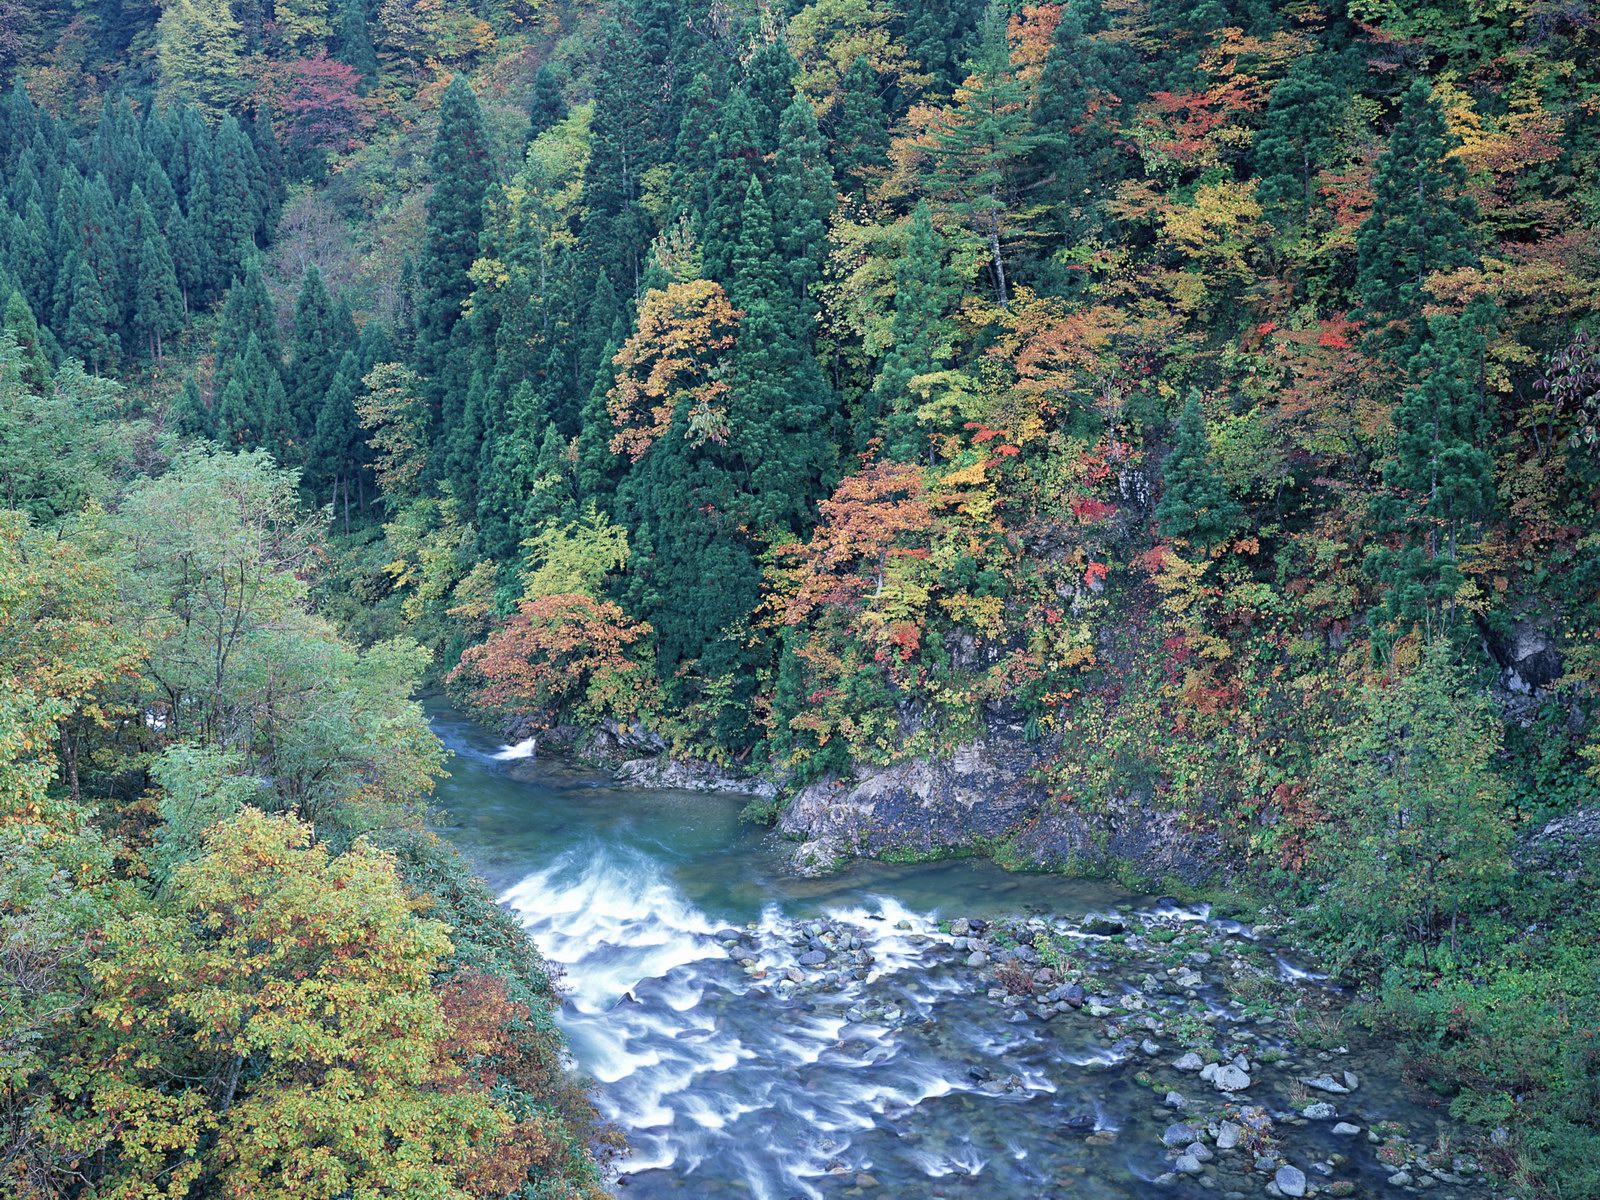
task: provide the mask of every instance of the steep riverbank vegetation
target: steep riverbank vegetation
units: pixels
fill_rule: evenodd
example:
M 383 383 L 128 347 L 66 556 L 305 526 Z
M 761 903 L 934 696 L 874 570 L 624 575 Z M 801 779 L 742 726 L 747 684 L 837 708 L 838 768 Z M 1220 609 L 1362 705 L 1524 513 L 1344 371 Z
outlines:
M 536 727 L 581 725 L 798 786 L 1017 732 L 1059 806 L 1158 806 L 1219 845 L 1243 882 L 1289 900 L 1418 1052 L 1418 1071 L 1489 1132 L 1502 1171 L 1552 1196 L 1600 1188 L 1594 841 L 1556 852 L 1529 833 L 1596 804 L 1600 453 L 1597 24 L 1587 7 L 1537 0 L 1485 5 L 903 1 L 558 4 L 523 0 L 178 0 L 1 4 L 0 481 L 4 486 L 5 971 L 6 1170 L 33 1194 L 342 1194 L 383 1173 L 416 1171 L 415 1194 L 592 1191 L 588 1109 L 561 1081 L 543 969 L 419 827 L 440 754 L 408 694 L 443 677 L 474 710 Z

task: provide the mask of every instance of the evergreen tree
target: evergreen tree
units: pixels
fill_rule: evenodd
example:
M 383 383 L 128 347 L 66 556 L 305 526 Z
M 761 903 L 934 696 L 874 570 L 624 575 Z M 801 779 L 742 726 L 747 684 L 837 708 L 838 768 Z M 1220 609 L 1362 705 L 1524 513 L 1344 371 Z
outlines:
M 836 200 L 832 176 L 825 154 L 825 146 L 810 103 L 798 95 L 784 112 L 772 172 L 771 211 L 779 252 L 796 305 L 809 324 L 813 312 L 812 289 L 821 281 L 828 251 L 828 228 Z
M 49 233 L 42 205 L 36 198 L 29 201 L 24 215 L 12 215 L 6 260 L 31 308 L 40 309 L 49 303 L 53 274 L 49 245 Z
M 746 64 L 741 89 L 751 103 L 756 141 L 763 154 L 772 152 L 778 144 L 781 123 L 794 95 L 793 81 L 799 67 L 782 37 L 764 42 L 750 57 Z
M 355 406 L 361 385 L 360 363 L 352 350 L 344 355 L 321 401 L 310 446 L 308 479 L 319 502 L 329 503 L 343 523 L 344 531 L 349 532 L 352 507 L 352 494 L 361 484 L 359 477 L 363 469 L 364 435 Z M 358 501 L 365 501 L 363 489 Z
M 945 261 L 944 247 L 926 203 L 919 203 L 914 213 L 906 249 L 896 264 L 894 310 L 891 326 L 891 342 L 873 386 L 858 415 L 855 439 L 857 451 L 865 452 L 870 439 L 881 434 L 887 455 L 897 461 L 916 461 L 928 443 L 916 420 L 916 399 L 909 384 L 914 377 L 941 369 L 947 361 L 952 333 L 947 316 L 958 295 Z
M 283 375 L 285 389 L 288 396 L 292 426 L 301 440 L 309 441 L 315 430 L 341 360 L 352 344 L 342 336 L 335 307 L 324 285 L 318 268 L 313 263 L 306 270 L 296 304 L 288 364 Z
M 251 338 L 256 338 L 268 360 L 276 365 L 282 358 L 278 337 L 276 310 L 265 287 L 259 259 L 252 257 L 245 265 L 243 279 L 235 278 L 226 296 L 216 338 L 215 358 L 219 364 L 227 364 L 243 355 Z
M 132 324 L 134 332 L 148 346 L 153 357 L 159 362 L 164 359 L 164 340 L 179 330 L 183 323 L 183 303 L 172 261 L 165 240 L 154 228 L 144 236 L 137 258 L 137 287 Z
M 730 378 L 729 434 L 750 467 L 751 514 L 757 527 L 802 531 L 809 523 L 812 505 L 833 472 L 833 459 L 829 436 L 833 404 L 826 382 L 806 340 L 810 322 L 803 316 L 787 286 L 784 263 L 775 246 L 771 219 L 759 179 L 751 178 L 742 212 L 740 243 L 735 257 L 732 299 L 742 311 Z
M 603 511 L 609 509 L 616 482 L 617 457 L 611 452 L 609 444 L 613 428 L 608 412 L 606 399 L 616 377 L 612 363 L 620 347 L 620 342 L 613 340 L 605 346 L 592 386 L 584 401 L 577 438 L 576 460 L 576 486 L 580 502 L 594 504 Z
M 36 395 L 43 395 L 51 376 L 49 359 L 44 350 L 40 332 L 34 314 L 20 291 L 13 289 L 10 293 L 4 311 L 3 330 L 15 345 L 21 366 L 20 374 L 23 384 Z
M 184 217 L 175 201 L 167 210 L 161 223 L 179 291 L 185 320 L 191 312 L 194 299 L 201 295 L 204 287 L 202 272 L 202 257 L 191 231 L 188 219 Z
M 1006 33 L 1007 15 L 1003 6 L 994 2 L 984 15 L 979 44 L 961 102 L 948 122 L 936 132 L 936 165 L 930 183 L 980 236 L 987 247 L 990 272 L 997 302 L 1004 308 L 1009 304 L 1010 287 L 1005 262 L 1008 244 L 1028 226 L 1032 213 L 1019 199 L 1018 190 L 1023 164 L 1039 143 L 1027 102 L 1027 92 L 1012 66 Z
M 287 400 L 277 363 L 269 358 L 258 337 L 252 333 L 242 355 L 230 371 L 215 408 L 215 432 L 218 440 L 232 449 L 266 449 L 282 459 L 294 446 Z
M 1339 125 L 1348 104 L 1348 89 L 1333 68 L 1337 61 L 1327 54 L 1310 54 L 1297 59 L 1269 96 L 1265 120 L 1255 145 L 1256 172 L 1259 179 L 1257 192 L 1266 210 L 1280 227 L 1300 227 L 1308 220 L 1313 204 L 1313 182 L 1317 174 L 1332 162 L 1337 148 Z
M 561 123 L 568 115 L 568 109 L 561 86 L 547 63 L 540 66 L 535 75 L 532 95 L 529 108 L 530 124 L 529 141 Z
M 740 241 L 740 222 L 743 206 L 760 159 L 752 107 L 742 90 L 734 90 L 723 109 L 715 141 L 714 159 L 707 185 L 706 200 L 698 231 L 706 277 L 726 284 L 733 276 L 733 258 Z
M 196 380 L 191 375 L 186 377 L 183 385 L 170 410 L 169 419 L 179 433 L 188 436 L 210 438 L 216 435 L 211 412 L 205 403 Z
M 335 42 L 335 56 L 362 75 L 363 92 L 378 78 L 379 65 L 368 25 L 367 0 L 341 0 Z
M 438 130 L 429 159 L 433 188 L 428 200 L 425 239 L 420 263 L 416 360 L 423 374 L 440 376 L 465 302 L 472 288 L 468 272 L 476 256 L 484 219 L 484 200 L 493 175 L 493 163 L 477 97 L 464 77 L 456 76 L 445 91 L 440 104 Z M 438 407 L 438 379 L 434 380 L 432 403 Z
M 829 150 L 840 187 L 848 195 L 861 199 L 887 166 L 890 139 L 888 114 L 882 96 L 882 82 L 865 56 L 858 55 L 842 77 L 839 110 Z
M 231 115 L 223 118 L 217 134 L 213 159 L 213 189 L 208 223 L 204 226 L 210 242 L 210 268 L 226 277 L 232 276 L 257 249 L 257 232 L 266 224 L 271 202 L 265 194 L 264 177 L 253 147 L 238 122 Z
M 707 191 L 717 158 L 717 131 L 720 120 L 720 100 L 709 75 L 702 72 L 693 77 L 683 103 L 681 119 L 673 153 L 671 195 L 672 199 L 672 217 L 696 216 L 706 204 Z
M 1376 618 L 1382 628 L 1401 634 L 1420 624 L 1430 638 L 1439 633 L 1454 611 L 1454 599 L 1463 577 L 1458 565 L 1460 541 L 1489 514 L 1495 499 L 1494 459 L 1484 447 L 1487 427 L 1482 379 L 1487 311 L 1475 304 L 1460 316 L 1438 317 L 1432 323 L 1431 338 L 1418 349 L 1406 371 L 1413 383 L 1403 391 L 1393 416 L 1396 438 L 1394 451 L 1383 472 L 1387 491 L 1373 507 L 1377 525 L 1389 542 L 1372 553 L 1369 565 L 1385 593 Z
M 1242 516 L 1217 469 L 1207 435 L 1205 419 L 1198 393 L 1191 392 L 1181 415 L 1172 449 L 1162 466 L 1163 492 L 1156 510 L 1157 523 L 1164 539 L 1182 541 L 1207 552 L 1225 541 L 1237 527 Z
M 1356 289 L 1370 344 L 1392 364 L 1402 367 L 1419 351 L 1427 333 L 1423 312 L 1427 297 L 1426 284 L 1431 274 L 1472 264 L 1476 259 L 1473 230 L 1477 210 L 1465 188 L 1465 170 L 1459 159 L 1449 156 L 1455 144 L 1425 81 L 1419 78 L 1405 94 L 1386 152 L 1379 160 L 1373 177 L 1374 209 L 1358 231 Z
M 102 374 L 114 368 L 121 353 L 120 337 L 116 331 L 120 316 L 119 307 L 100 282 L 88 260 L 79 258 L 76 262 L 70 292 L 70 308 L 65 324 L 65 345 L 69 353 L 85 362 L 93 373 Z
M 977 24 L 983 10 L 982 0 L 909 0 L 905 7 L 905 41 L 913 57 L 932 78 L 931 91 L 942 98 L 951 95 L 962 79 L 962 69 L 970 54 Z

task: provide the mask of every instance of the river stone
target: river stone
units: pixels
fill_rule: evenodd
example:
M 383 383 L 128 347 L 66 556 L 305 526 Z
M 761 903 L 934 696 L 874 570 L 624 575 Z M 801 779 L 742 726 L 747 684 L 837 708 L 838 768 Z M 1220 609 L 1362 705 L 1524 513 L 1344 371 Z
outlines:
M 1202 1070 L 1205 1064 L 1203 1059 L 1195 1052 L 1191 1051 L 1181 1056 L 1173 1065 L 1176 1070 L 1187 1072 L 1197 1072 Z
M 1077 984 L 1069 984 L 1062 993 L 1061 998 L 1065 1003 L 1075 1009 L 1083 1008 L 1086 998 L 1086 994 L 1083 988 Z
M 1213 1085 L 1218 1091 L 1227 1092 L 1241 1091 L 1250 1087 L 1252 1082 L 1251 1077 L 1242 1069 L 1231 1064 L 1217 1070 L 1211 1081 Z
M 1224 1121 L 1218 1126 L 1215 1143 L 1218 1150 L 1230 1150 L 1236 1148 L 1239 1144 L 1243 1134 L 1242 1126 L 1230 1121 Z
M 990 962 L 988 955 L 980 951 L 975 951 L 970 954 L 966 960 L 966 965 L 970 967 L 981 968 Z
M 1307 1105 L 1302 1111 L 1302 1116 L 1309 1120 L 1331 1120 L 1337 1115 L 1337 1110 L 1332 1104 L 1325 1102 L 1318 1102 Z
M 742 931 L 730 927 L 719 930 L 713 936 L 717 942 L 725 944 L 742 941 L 744 936 Z
M 1195 1126 L 1184 1123 L 1175 1123 L 1168 1126 L 1162 1137 L 1163 1144 L 1170 1148 L 1184 1147 L 1200 1138 L 1200 1132 Z
M 1147 1056 L 1153 1057 L 1160 1052 L 1160 1045 L 1150 1039 L 1144 1039 L 1140 1045 L 1141 1051 Z
M 1343 1081 L 1348 1089 L 1352 1091 L 1356 1090 L 1359 1086 L 1359 1077 L 1352 1071 L 1346 1069 L 1343 1073 Z
M 1202 1142 L 1197 1141 L 1186 1147 L 1186 1153 L 1202 1162 L 1210 1161 L 1215 1157 L 1214 1152 Z
M 1351 1090 L 1343 1084 L 1337 1081 L 1328 1073 L 1312 1078 L 1305 1078 L 1301 1080 L 1306 1086 L 1332 1094 L 1346 1094 Z
M 1174 1167 L 1177 1172 L 1188 1175 L 1200 1175 L 1204 1169 L 1201 1162 L 1191 1154 L 1182 1154 L 1175 1160 Z
M 801 966 L 816 967 L 824 964 L 829 960 L 826 952 L 819 950 L 811 950 L 799 956 L 797 961 Z
M 1081 927 L 1082 933 L 1098 936 L 1112 936 L 1126 932 L 1126 925 L 1121 921 L 1113 918 L 1099 917 L 1092 917 L 1084 922 Z
M 1188 1106 L 1188 1102 L 1186 1098 L 1177 1092 L 1169 1091 L 1165 1094 L 1164 1103 L 1166 1107 L 1178 1110 L 1185 1110 Z
M 1332 1127 L 1331 1132 L 1336 1135 L 1345 1136 L 1352 1136 L 1360 1133 L 1360 1127 L 1348 1122 L 1340 1121 Z
M 1399 1187 L 1410 1185 L 1412 1182 L 1412 1177 L 1407 1171 L 1401 1170 L 1388 1177 L 1387 1182 L 1390 1186 Z
M 1301 1170 L 1291 1165 L 1285 1165 L 1278 1168 L 1274 1175 L 1274 1181 L 1283 1195 L 1292 1198 L 1305 1197 L 1307 1187 L 1307 1178 Z
M 967 918 L 957 918 L 951 924 L 951 934 L 956 937 L 966 937 L 970 930 L 970 924 Z

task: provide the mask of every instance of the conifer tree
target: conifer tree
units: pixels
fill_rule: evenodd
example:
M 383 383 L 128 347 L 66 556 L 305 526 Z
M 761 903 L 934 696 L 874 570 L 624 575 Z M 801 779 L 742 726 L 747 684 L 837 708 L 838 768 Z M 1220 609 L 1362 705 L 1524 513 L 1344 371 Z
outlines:
M 184 383 L 170 410 L 169 418 L 181 435 L 209 438 L 215 434 L 211 411 L 205 403 L 195 378 L 190 375 L 185 377 Z
M 51 376 L 49 359 L 45 353 L 39 328 L 33 312 L 20 291 L 14 289 L 10 292 L 4 311 L 3 330 L 15 344 L 21 363 L 21 378 L 25 386 L 36 395 L 43 395 Z
M 977 51 L 961 99 L 950 120 L 936 132 L 936 164 L 930 184 L 985 242 L 996 301 L 1004 308 L 1009 304 L 1010 288 L 1006 265 L 1007 248 L 1026 228 L 1034 214 L 1017 195 L 1023 164 L 1039 143 L 1027 102 L 1027 92 L 1012 66 L 1006 33 L 1007 15 L 1003 5 L 994 2 L 984 14 Z
M 798 95 L 784 112 L 772 170 L 771 211 L 779 252 L 797 309 L 807 328 L 799 335 L 808 340 L 813 312 L 812 290 L 822 277 L 828 251 L 828 227 L 836 202 L 833 179 L 812 105 Z
M 1481 381 L 1489 310 L 1479 302 L 1460 315 L 1434 318 L 1429 337 L 1406 368 L 1411 384 L 1402 393 L 1393 415 L 1395 449 L 1384 470 L 1386 490 L 1373 507 L 1377 525 L 1388 537 L 1388 544 L 1373 552 L 1369 565 L 1385 593 L 1377 617 L 1379 625 L 1400 633 L 1420 624 L 1431 639 L 1449 618 L 1462 577 L 1458 564 L 1460 544 L 1490 512 L 1495 498 L 1494 459 L 1486 448 L 1485 400 Z
M 360 362 L 351 350 L 344 355 L 326 391 L 316 418 L 308 460 L 315 484 L 317 499 L 333 505 L 336 516 L 342 519 L 344 531 L 349 532 L 352 509 L 352 493 L 359 487 L 364 445 L 363 432 L 355 406 L 355 400 L 360 388 Z
M 182 298 L 166 241 L 153 227 L 144 237 L 138 252 L 136 277 L 137 283 L 132 324 L 135 333 L 146 343 L 152 356 L 159 362 L 164 360 L 164 341 L 183 326 Z
M 296 304 L 288 361 L 283 374 L 285 390 L 288 395 L 292 425 L 301 439 L 309 440 L 316 429 L 326 396 L 344 354 L 350 347 L 340 335 L 335 307 L 324 285 L 318 268 L 313 263 L 306 270 Z
M 881 434 L 887 455 L 898 461 L 916 461 L 928 444 L 916 422 L 916 401 L 909 384 L 914 377 L 940 369 L 947 361 L 951 334 L 947 315 L 958 295 L 945 260 L 944 247 L 926 203 L 919 203 L 913 214 L 907 246 L 896 265 L 894 311 L 890 329 L 891 344 L 856 422 L 856 450 L 864 452 L 870 439 Z
M 277 363 L 269 358 L 258 336 L 251 334 L 244 352 L 229 372 L 215 409 L 215 433 L 218 440 L 231 448 L 248 449 L 265 448 L 284 460 L 294 447 L 288 405 Z
M 1279 227 L 1302 227 L 1312 210 L 1314 177 L 1331 162 L 1336 151 L 1339 124 L 1348 103 L 1348 90 L 1332 69 L 1329 55 L 1311 54 L 1297 59 L 1270 95 L 1264 124 L 1255 144 L 1256 173 L 1259 179 L 1257 194 Z
M 119 307 L 103 286 L 88 260 L 79 258 L 76 262 L 70 290 L 70 309 L 66 320 L 64 340 L 68 352 L 84 361 L 93 373 L 102 374 L 115 367 L 121 351 L 120 338 L 116 330 L 120 316 Z
M 253 147 L 237 121 L 230 115 L 224 117 L 218 129 L 213 157 L 211 209 L 205 226 L 210 246 L 210 268 L 226 277 L 233 275 L 257 249 L 257 230 L 266 223 L 268 206 L 262 172 Z
M 341 0 L 335 39 L 335 56 L 362 75 L 362 88 L 367 90 L 378 77 L 379 65 L 369 29 L 366 0 Z
M 476 256 L 484 218 L 485 195 L 493 176 L 493 162 L 476 95 L 464 77 L 456 76 L 446 89 L 440 102 L 438 131 L 428 160 L 434 187 L 428 200 L 425 240 L 418 269 L 419 289 L 416 358 L 420 370 L 431 376 L 440 375 L 471 287 L 468 271 Z M 435 389 L 433 401 L 437 407 L 439 394 Z
M 1476 208 L 1465 189 L 1465 167 L 1450 152 L 1456 144 L 1425 81 L 1418 79 L 1405 94 L 1386 152 L 1379 160 L 1373 177 L 1374 209 L 1358 231 L 1356 291 L 1370 344 L 1394 366 L 1403 366 L 1419 351 L 1428 332 L 1422 315 L 1431 274 L 1472 264 L 1476 259 L 1474 231 Z
M 782 120 L 794 95 L 793 80 L 799 68 L 784 39 L 777 37 L 764 42 L 751 56 L 746 64 L 741 89 L 751 103 L 756 141 L 763 154 L 770 153 L 777 147 Z
M 849 197 L 864 199 L 871 184 L 886 169 L 890 139 L 888 114 L 881 94 L 883 86 L 877 73 L 864 55 L 857 55 L 842 77 L 839 110 L 829 148 L 839 185 Z
M 649 217 L 640 206 L 644 172 L 661 160 L 666 134 L 657 127 L 662 115 L 656 109 L 660 94 L 647 47 L 642 43 L 636 27 L 610 19 L 602 31 L 603 65 L 598 78 L 590 136 L 591 152 L 583 183 L 584 234 L 587 277 L 596 278 L 604 271 L 614 286 L 631 297 L 638 293 L 650 231 Z
M 251 336 L 257 338 L 267 359 L 275 364 L 281 361 L 282 355 L 278 339 L 276 310 L 266 289 L 259 259 L 252 257 L 245 265 L 242 278 L 235 278 L 226 296 L 216 338 L 216 362 L 226 365 L 244 354 Z
M 559 82 L 547 63 L 541 65 L 535 75 L 532 95 L 529 107 L 530 124 L 529 135 L 530 140 L 551 129 L 567 118 L 568 108 Z
M 1163 538 L 1185 542 L 1207 552 L 1225 541 L 1236 528 L 1242 516 L 1217 469 L 1207 435 L 1205 419 L 1197 392 L 1190 392 L 1177 427 L 1174 444 L 1162 466 L 1163 493 L 1156 510 L 1157 522 Z
M 714 159 L 708 181 L 705 205 L 698 230 L 704 268 L 707 278 L 726 283 L 732 279 L 734 255 L 739 245 L 741 212 L 760 158 L 752 107 L 742 90 L 735 90 L 724 105 L 715 140 Z

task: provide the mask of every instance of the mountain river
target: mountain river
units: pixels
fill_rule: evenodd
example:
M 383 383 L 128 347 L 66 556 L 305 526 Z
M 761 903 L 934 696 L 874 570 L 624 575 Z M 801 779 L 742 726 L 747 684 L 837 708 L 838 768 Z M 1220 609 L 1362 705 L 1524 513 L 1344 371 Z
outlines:
M 1332 1016 L 1319 1017 L 1320 1052 L 1295 1043 L 1282 1016 L 1217 985 L 1222 966 L 1258 972 L 1269 988 L 1326 995 L 1329 987 L 1244 925 L 1095 881 L 1006 873 L 984 862 L 858 863 L 836 877 L 810 881 L 787 874 L 772 836 L 740 822 L 738 797 L 617 788 L 604 775 L 537 758 L 446 708 L 433 708 L 435 730 L 456 754 L 438 794 L 442 834 L 455 843 L 566 976 L 562 1023 L 580 1068 L 596 1081 L 600 1110 L 628 1136 L 616 1188 L 620 1197 L 946 1197 L 1109 1200 L 1154 1195 L 1410 1195 L 1421 1185 L 1440 1200 L 1490 1194 L 1453 1146 L 1450 1123 L 1400 1081 L 1393 1053 Z M 1072 1006 L 997 988 L 994 970 L 1007 955 L 1005 930 L 1069 946 L 1090 987 Z M 1213 1046 L 1256 1076 L 1248 1092 L 1228 1093 L 1175 1064 L 1187 1049 Z M 1221 1120 L 1236 1121 L 1243 1145 L 1224 1153 Z M 1343 1121 L 1300 1115 L 1321 1101 Z M 1090 934 L 1126 922 L 1127 936 Z M 1271 1129 L 1271 1138 L 1250 1143 L 1252 1128 Z M 1047 961 L 1023 949 L 1030 971 Z

